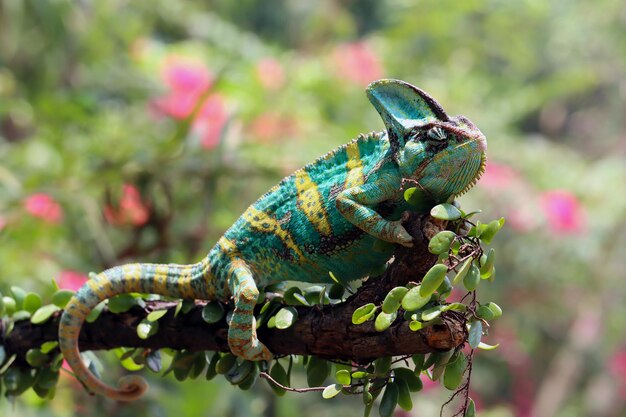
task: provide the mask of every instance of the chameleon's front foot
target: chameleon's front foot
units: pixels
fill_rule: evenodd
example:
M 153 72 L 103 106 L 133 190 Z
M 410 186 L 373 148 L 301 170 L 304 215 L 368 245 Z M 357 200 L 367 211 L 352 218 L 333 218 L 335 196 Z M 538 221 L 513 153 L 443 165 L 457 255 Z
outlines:
M 399 244 L 406 247 L 413 247 L 413 239 L 401 223 L 402 223 L 402 220 L 398 220 L 396 221 L 388 221 L 383 228 L 381 232 L 381 237 L 385 240 L 390 242 Z

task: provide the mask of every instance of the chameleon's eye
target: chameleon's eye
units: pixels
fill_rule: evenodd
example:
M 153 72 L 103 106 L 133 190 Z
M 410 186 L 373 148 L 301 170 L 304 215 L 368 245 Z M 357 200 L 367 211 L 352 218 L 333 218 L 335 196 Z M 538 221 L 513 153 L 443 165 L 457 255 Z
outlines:
M 446 133 L 442 128 L 438 127 L 431 127 L 427 132 L 427 138 L 432 141 L 437 142 L 441 142 L 446 140 L 447 138 Z

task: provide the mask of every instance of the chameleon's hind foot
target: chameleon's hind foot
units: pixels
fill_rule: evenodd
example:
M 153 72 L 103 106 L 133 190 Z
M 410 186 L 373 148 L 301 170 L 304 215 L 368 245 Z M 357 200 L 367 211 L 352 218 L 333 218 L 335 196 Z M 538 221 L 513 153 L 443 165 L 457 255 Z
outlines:
M 235 342 L 229 341 L 229 345 L 232 353 L 247 360 L 256 361 L 264 360 L 268 361 L 272 359 L 273 355 L 269 349 L 262 343 L 256 339 L 252 341 L 242 344 Z

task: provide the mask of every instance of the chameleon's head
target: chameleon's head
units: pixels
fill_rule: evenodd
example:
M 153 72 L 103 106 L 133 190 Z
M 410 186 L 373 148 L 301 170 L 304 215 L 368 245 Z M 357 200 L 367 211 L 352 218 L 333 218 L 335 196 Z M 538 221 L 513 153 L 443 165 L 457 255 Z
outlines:
M 437 101 L 424 92 L 405 82 L 397 80 L 380 80 L 368 85 L 367 93 L 370 100 L 381 115 L 386 126 L 391 149 L 404 177 L 416 181 L 418 187 L 436 202 L 446 201 L 465 192 L 477 181 L 484 169 L 486 158 L 486 138 L 478 128 L 464 116 L 449 117 Z

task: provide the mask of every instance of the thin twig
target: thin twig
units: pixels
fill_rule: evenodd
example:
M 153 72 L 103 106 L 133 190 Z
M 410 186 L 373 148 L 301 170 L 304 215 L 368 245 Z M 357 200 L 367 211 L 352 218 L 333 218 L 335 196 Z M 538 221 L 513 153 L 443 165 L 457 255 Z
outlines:
M 269 374 L 265 372 L 260 372 L 259 376 L 266 379 L 273 384 L 278 387 L 287 391 L 300 393 L 313 392 L 317 392 L 322 391 L 327 387 L 321 387 L 299 388 L 294 388 L 283 385 L 272 378 Z

